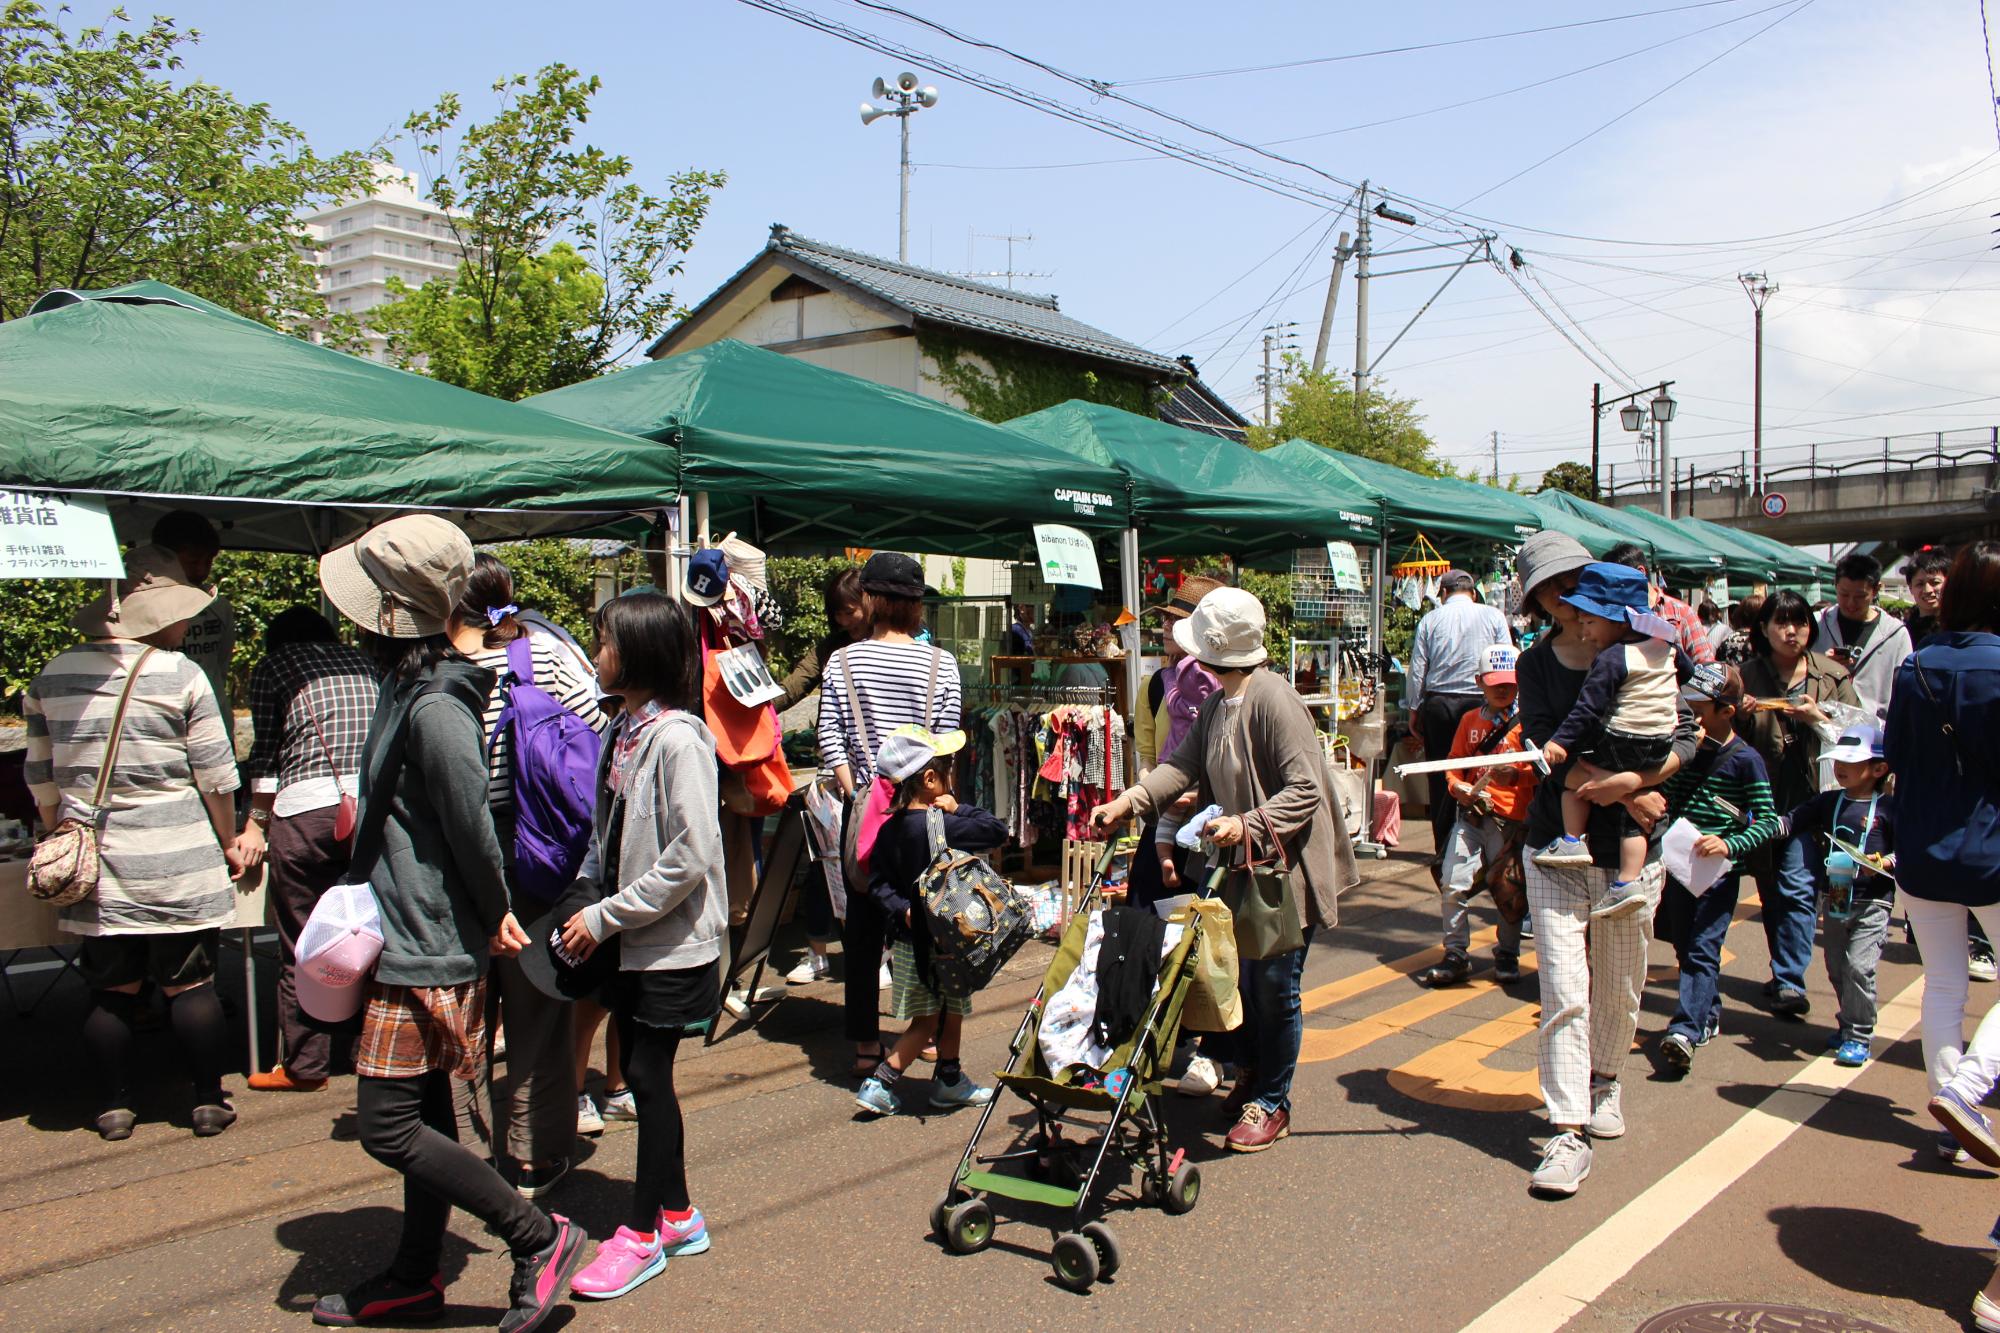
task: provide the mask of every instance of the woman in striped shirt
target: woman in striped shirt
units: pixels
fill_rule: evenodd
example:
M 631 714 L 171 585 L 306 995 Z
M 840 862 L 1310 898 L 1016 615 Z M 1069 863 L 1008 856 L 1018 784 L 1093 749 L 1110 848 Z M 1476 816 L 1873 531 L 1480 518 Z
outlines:
M 455 1084 L 461 1115 L 517 1163 L 519 1192 L 532 1199 L 548 1191 L 567 1172 L 578 1123 L 578 1091 L 571 1005 L 552 999 L 528 981 L 516 958 L 495 958 L 493 972 L 507 1043 L 507 1078 L 493 1087 L 490 1052 L 476 1084 Z M 495 684 L 486 701 L 481 726 L 488 745 L 489 800 L 504 861 L 513 911 L 523 922 L 539 916 L 549 905 L 525 896 L 513 873 L 515 798 L 509 737 L 498 728 L 505 701 L 509 645 L 527 634 L 535 685 L 599 731 L 604 729 L 595 677 L 561 641 L 531 632 L 516 619 L 514 576 L 502 561 L 484 552 L 476 555 L 470 580 L 457 612 L 454 644 L 478 666 L 495 672 Z
M 956 730 L 961 722 L 961 685 L 955 660 L 941 649 L 915 639 L 924 622 L 922 566 L 908 555 L 878 551 L 860 572 L 870 625 L 867 639 L 838 648 L 826 664 L 818 720 L 818 738 L 822 767 L 832 772 L 849 807 L 844 845 L 851 849 L 866 798 L 874 784 L 874 757 L 884 739 L 899 726 L 914 725 L 936 732 Z M 880 991 L 887 983 L 881 965 L 887 924 L 880 906 L 866 893 L 850 892 L 842 939 L 845 960 L 845 1029 L 857 1047 L 853 1076 L 866 1077 L 885 1057 L 880 1030 Z M 850 865 L 847 883 L 860 886 L 868 881 Z
M 236 1119 L 221 1088 L 227 1027 L 213 983 L 221 927 L 236 918 L 232 878 L 240 877 L 233 798 L 240 781 L 214 692 L 201 668 L 175 650 L 214 594 L 187 584 L 176 556 L 150 544 L 132 549 L 116 596 L 104 595 L 78 613 L 74 622 L 86 641 L 61 653 L 34 678 L 23 701 L 27 746 L 25 776 L 44 827 L 53 830 L 64 816 L 90 820 L 95 826 L 101 868 L 94 893 L 61 911 L 62 930 L 83 937 L 77 962 L 93 1001 L 83 1029 L 85 1053 L 100 1090 L 96 1130 L 107 1140 L 129 1139 L 135 1121 L 126 1070 L 141 985 L 151 979 L 167 998 L 168 1017 L 195 1085 L 192 1123 L 196 1136 L 218 1135 Z M 102 807 L 90 809 L 121 695 L 130 689 Z

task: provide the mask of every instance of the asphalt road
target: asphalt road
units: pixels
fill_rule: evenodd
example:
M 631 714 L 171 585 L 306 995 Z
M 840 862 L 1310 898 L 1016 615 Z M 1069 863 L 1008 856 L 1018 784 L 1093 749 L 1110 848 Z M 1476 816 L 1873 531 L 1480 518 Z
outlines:
M 651 1327 L 934 1328 L 971 1320 L 1037 1327 L 1461 1327 L 1631 1329 L 1664 1310 L 1699 1301 L 1790 1302 L 1910 1331 L 1959 1327 L 1991 1269 L 1992 1174 L 1936 1164 L 1915 1040 L 1900 1041 L 1849 1082 L 1820 1057 L 1833 1001 L 1816 970 L 1807 1022 L 1778 1021 L 1757 1007 L 1766 951 L 1752 906 L 1730 932 L 1724 1029 L 1683 1081 L 1655 1072 L 1656 1037 L 1671 1009 L 1672 954 L 1657 945 L 1640 1040 L 1626 1067 L 1628 1136 L 1598 1146 L 1592 1178 L 1574 1200 L 1535 1201 L 1524 1187 L 1545 1131 L 1534 1092 L 1534 978 L 1504 991 L 1482 973 L 1454 992 L 1423 992 L 1407 976 L 1435 956 L 1436 901 L 1412 851 L 1375 865 L 1311 953 L 1307 1048 L 1290 1139 L 1255 1157 L 1221 1152 L 1220 1102 L 1168 1097 L 1169 1123 L 1205 1176 L 1198 1209 L 1175 1218 L 1112 1189 L 1105 1215 L 1121 1240 L 1124 1268 L 1085 1297 L 1055 1285 L 1047 1261 L 1054 1216 L 1004 1203 L 995 1244 L 975 1257 L 949 1256 L 928 1234 L 928 1218 L 974 1122 L 971 1112 L 867 1122 L 856 1117 L 837 1025 L 837 986 L 796 988 L 761 1021 L 683 1059 L 692 1182 L 716 1242 L 619 1303 L 577 1307 L 552 1324 L 585 1330 Z M 315 1296 L 368 1274 L 393 1245 L 400 1190 L 352 1141 L 352 1080 L 311 1095 L 237 1095 L 242 1122 L 214 1141 L 191 1138 L 167 1067 L 164 1034 L 147 1042 L 158 1072 L 131 1142 L 98 1142 L 74 1077 L 81 992 L 65 981 L 32 1019 L 0 1017 L 12 1077 L 0 1089 L 0 1326 L 9 1329 L 299 1329 Z M 602 1237 L 618 1222 L 636 1140 L 614 1127 L 549 1202 Z M 505 1293 L 506 1256 L 461 1216 L 448 1252 L 452 1327 L 491 1326 Z M 969 1029 L 969 1064 L 996 1066 L 1047 955 L 1031 949 L 982 1000 Z M 1885 1024 L 1909 1022 L 1920 972 L 1899 933 L 1882 970 Z

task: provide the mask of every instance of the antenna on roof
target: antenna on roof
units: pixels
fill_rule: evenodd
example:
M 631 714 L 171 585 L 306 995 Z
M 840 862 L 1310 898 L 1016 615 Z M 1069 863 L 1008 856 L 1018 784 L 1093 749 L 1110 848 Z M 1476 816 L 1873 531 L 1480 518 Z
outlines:
M 1014 248 L 1016 244 L 1031 245 L 1034 239 L 1032 233 L 1014 234 L 980 233 L 968 230 L 968 263 L 972 260 L 972 242 L 977 239 L 987 239 L 1005 242 L 1008 248 L 1007 265 L 1004 270 L 972 271 L 956 271 L 953 276 L 981 279 L 1003 278 L 1008 289 L 1013 290 L 1015 278 L 1034 278 L 1054 276 L 1053 271 L 1019 271 L 1015 266 Z

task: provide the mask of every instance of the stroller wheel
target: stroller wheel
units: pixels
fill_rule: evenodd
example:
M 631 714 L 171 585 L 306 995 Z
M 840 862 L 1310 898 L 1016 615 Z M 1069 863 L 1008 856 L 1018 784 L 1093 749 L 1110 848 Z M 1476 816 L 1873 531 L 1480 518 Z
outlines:
M 1198 1201 L 1200 1190 L 1200 1173 L 1198 1167 L 1191 1163 L 1184 1163 L 1173 1175 L 1168 1184 L 1161 1204 L 1168 1213 L 1179 1215 L 1192 1211 Z
M 982 1199 L 974 1197 L 952 1207 L 945 1211 L 943 1234 L 948 1247 L 956 1253 L 968 1255 L 981 1251 L 990 1243 L 993 1233 L 993 1218 L 990 1206 Z
M 947 1194 L 934 1206 L 931 1216 L 932 1232 L 941 1240 L 947 1240 L 949 1235 L 948 1219 L 953 1203 L 952 1194 Z
M 1076 1232 L 1061 1234 L 1055 1241 L 1052 1254 L 1052 1267 L 1057 1281 L 1066 1288 L 1080 1293 L 1088 1290 L 1098 1278 L 1100 1270 L 1098 1251 L 1089 1239 Z
M 1098 1258 L 1098 1277 L 1107 1279 L 1117 1272 L 1123 1259 L 1114 1233 L 1104 1221 L 1093 1221 L 1081 1227 L 1081 1234 L 1092 1243 Z

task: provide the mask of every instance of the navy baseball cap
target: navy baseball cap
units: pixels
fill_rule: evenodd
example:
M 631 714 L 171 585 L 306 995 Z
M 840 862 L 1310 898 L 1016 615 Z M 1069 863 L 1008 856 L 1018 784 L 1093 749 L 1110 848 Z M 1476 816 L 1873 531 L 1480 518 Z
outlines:
M 719 548 L 707 548 L 696 552 L 690 557 L 684 587 L 685 600 L 696 605 L 705 607 L 717 605 L 727 593 L 729 581 L 729 565 L 725 553 Z

